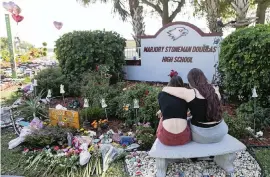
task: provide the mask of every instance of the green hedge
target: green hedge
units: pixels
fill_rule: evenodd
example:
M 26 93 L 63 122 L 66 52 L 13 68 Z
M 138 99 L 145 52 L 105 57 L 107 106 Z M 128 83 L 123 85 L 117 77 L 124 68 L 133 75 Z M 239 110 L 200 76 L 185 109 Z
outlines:
M 95 70 L 97 65 L 104 64 L 109 66 L 110 73 L 117 75 L 122 73 L 122 67 L 125 63 L 124 51 L 126 44 L 125 39 L 121 37 L 118 33 L 112 32 L 102 31 L 96 30 L 98 31 L 76 31 L 65 34 L 56 41 L 56 45 L 55 52 L 61 68 L 62 68 L 64 74 L 77 77 L 77 79 L 81 78 L 82 74 L 87 71 Z
M 51 68 L 45 69 L 39 72 L 35 78 L 36 80 L 37 78 L 38 85 L 37 90 L 38 88 L 38 93 L 42 90 L 47 94 L 47 90 L 50 89 L 52 90 L 52 95 L 53 97 L 62 95 L 60 93 L 60 85 L 63 84 L 66 93 L 64 94 L 67 96 L 76 96 L 80 95 L 80 85 L 79 81 L 73 78 L 72 77 L 72 81 L 69 81 L 66 77 L 66 76 L 62 74 L 61 68 L 57 67 L 53 68 Z M 42 95 L 45 96 L 47 96 L 46 95 Z
M 221 81 L 224 88 L 227 93 L 232 97 L 237 98 L 240 96 L 243 102 L 249 100 L 252 94 L 252 89 L 255 85 L 258 95 L 258 100 L 260 104 L 265 106 L 269 105 L 270 87 L 270 25 L 256 25 L 258 26 L 240 29 L 236 31 L 224 39 L 221 44 L 221 51 L 219 61 L 219 72 L 221 75 Z

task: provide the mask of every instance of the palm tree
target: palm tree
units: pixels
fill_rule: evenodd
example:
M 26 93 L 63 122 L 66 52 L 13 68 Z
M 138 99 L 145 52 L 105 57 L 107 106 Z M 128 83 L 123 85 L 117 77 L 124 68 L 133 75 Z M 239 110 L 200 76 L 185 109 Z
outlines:
M 110 0 L 112 1 L 106 0 L 98 0 L 102 3 L 109 3 L 109 2 L 113 3 L 113 12 L 120 15 L 120 16 L 123 21 L 127 21 L 128 17 L 131 17 L 132 21 L 131 23 L 133 27 L 133 33 L 134 31 L 133 37 L 136 43 L 136 47 L 140 47 L 140 39 L 137 37 L 145 34 L 145 28 L 143 14 L 143 8 L 140 4 L 139 0 L 128 0 L 129 10 L 129 11 L 125 9 L 127 9 L 124 4 L 127 1 L 125 0 Z M 76 1 L 86 6 L 87 6 L 92 3 L 96 3 L 98 1 L 96 0 L 78 0 Z
M 130 13 L 126 10 L 126 6 L 125 8 L 123 1 L 125 0 L 98 0 L 102 3 L 107 3 L 112 2 L 113 4 L 113 11 L 114 13 L 119 14 L 123 21 L 126 21 L 128 16 L 129 16 Z M 87 6 L 90 4 L 95 3 L 98 1 L 96 0 L 78 0 L 76 1 L 82 4 L 82 5 Z M 128 0 L 131 1 L 133 0 Z

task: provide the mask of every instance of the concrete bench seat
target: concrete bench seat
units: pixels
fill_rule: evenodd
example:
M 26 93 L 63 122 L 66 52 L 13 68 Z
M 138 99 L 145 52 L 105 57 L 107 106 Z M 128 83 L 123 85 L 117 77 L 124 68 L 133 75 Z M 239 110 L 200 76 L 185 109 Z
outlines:
M 215 156 L 214 161 L 222 168 L 228 173 L 232 173 L 234 170 L 233 166 L 233 162 L 236 157 L 235 153 L 246 149 L 245 145 L 230 135 L 226 135 L 222 141 L 218 143 L 206 144 L 200 144 L 195 142 L 191 142 L 185 145 L 179 146 L 169 146 L 163 145 L 157 138 L 149 153 L 150 156 L 156 159 L 157 171 L 157 177 L 165 177 L 169 160 L 172 159 L 195 158 L 204 157 Z

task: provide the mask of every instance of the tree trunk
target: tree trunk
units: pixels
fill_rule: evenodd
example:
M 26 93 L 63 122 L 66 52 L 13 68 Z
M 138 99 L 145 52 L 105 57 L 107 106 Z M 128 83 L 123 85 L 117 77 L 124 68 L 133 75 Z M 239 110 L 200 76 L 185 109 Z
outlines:
M 260 1 L 257 5 L 256 17 L 258 17 L 258 18 L 256 23 L 259 24 L 264 24 L 265 22 L 266 10 L 269 5 L 270 5 L 269 1 L 268 3 L 264 2 L 266 3 L 260 3 Z
M 133 33 L 134 31 L 133 37 L 136 43 L 136 52 L 138 53 L 139 59 L 140 57 L 140 50 L 137 48 L 141 46 L 141 39 L 137 37 L 140 36 L 144 35 L 145 31 L 144 19 L 143 14 L 143 8 L 140 4 L 139 0 L 129 0 L 130 16 L 131 14 L 132 21 Z
M 169 5 L 168 0 L 163 0 L 162 2 L 163 6 L 162 21 L 162 25 L 165 26 L 167 24 L 172 22 L 172 21 L 169 17 Z
M 209 28 L 212 33 L 214 32 L 218 32 L 222 33 L 222 27 L 221 27 L 217 24 L 217 20 L 220 16 L 220 12 L 219 7 L 220 7 L 219 0 L 207 0 L 205 1 L 206 5 L 206 13 L 207 11 L 206 19 L 207 17 L 208 26 Z

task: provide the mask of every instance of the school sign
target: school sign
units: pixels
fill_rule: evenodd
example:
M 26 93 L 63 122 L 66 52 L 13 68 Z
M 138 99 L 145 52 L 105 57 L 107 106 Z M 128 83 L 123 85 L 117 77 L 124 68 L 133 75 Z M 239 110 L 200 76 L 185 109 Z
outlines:
M 218 59 L 219 44 L 221 40 L 221 34 L 217 33 L 205 33 L 195 26 L 189 23 L 183 22 L 175 22 L 161 28 L 154 36 L 141 36 L 141 59 L 140 64 L 135 65 L 126 65 L 124 69 L 126 73 L 126 79 L 130 80 L 151 81 L 164 82 L 170 81 L 168 75 L 171 70 L 176 70 L 186 83 L 187 81 L 187 73 L 193 68 L 201 68 L 209 80 L 212 80 L 215 70 L 214 65 L 217 63 Z

